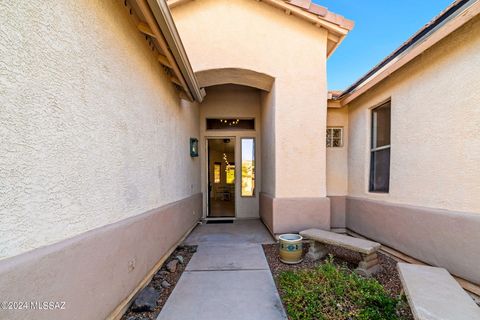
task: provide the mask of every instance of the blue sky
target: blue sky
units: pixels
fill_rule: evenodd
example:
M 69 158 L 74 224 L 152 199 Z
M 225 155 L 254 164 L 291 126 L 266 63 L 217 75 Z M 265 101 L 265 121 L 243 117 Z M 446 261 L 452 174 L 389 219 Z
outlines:
M 330 10 L 356 22 L 355 27 L 340 46 L 328 60 L 328 90 L 343 90 L 353 83 L 398 47 L 419 29 L 446 8 L 454 0 L 312 0 L 316 3 L 326 7 Z

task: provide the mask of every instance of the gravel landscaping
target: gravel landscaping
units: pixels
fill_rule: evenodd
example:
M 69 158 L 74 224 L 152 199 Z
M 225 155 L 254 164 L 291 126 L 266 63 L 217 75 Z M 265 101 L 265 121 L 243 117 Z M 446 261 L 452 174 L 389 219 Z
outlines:
M 308 312 L 300 314 L 294 310 L 291 305 L 287 305 L 286 300 L 290 303 L 293 301 L 297 304 L 306 303 L 305 291 L 309 284 L 305 282 L 299 286 L 300 289 L 298 294 L 303 296 L 295 298 L 292 292 L 293 288 L 288 288 L 284 285 L 295 286 L 295 279 L 300 275 L 306 278 L 310 277 L 312 274 L 316 277 L 321 279 L 325 271 L 330 272 L 325 266 L 326 261 L 329 257 L 316 261 L 312 261 L 305 256 L 303 262 L 295 265 L 288 265 L 279 261 L 278 256 L 278 244 L 270 244 L 268 245 L 263 245 L 264 251 L 282 300 L 291 320 L 296 319 L 330 319 L 334 320 L 349 319 L 362 319 L 361 316 L 355 314 L 354 306 L 348 305 L 348 306 L 337 304 L 337 308 L 351 308 L 343 313 L 335 311 L 336 306 L 329 306 L 325 314 L 314 317 L 308 316 Z M 360 283 L 361 286 L 374 288 L 375 293 L 381 293 L 383 290 L 387 296 L 393 301 L 398 299 L 401 295 L 402 286 L 396 268 L 396 261 L 384 254 L 378 253 L 379 262 L 383 270 L 373 276 L 374 281 L 363 281 L 366 283 Z M 353 282 L 357 285 L 359 281 L 362 282 L 356 275 L 350 275 L 361 259 L 360 254 L 344 249 L 327 245 L 328 250 L 332 257 L 332 264 L 338 268 L 333 277 L 348 278 L 347 282 Z M 400 303 L 397 306 L 395 313 L 396 318 L 409 320 L 413 319 L 410 309 L 403 296 Z M 377 315 L 368 317 L 363 319 L 392 319 Z M 311 303 L 316 307 L 323 302 L 319 300 Z M 308 252 L 308 244 L 304 244 L 304 253 Z M 383 289 L 376 286 L 377 280 Z M 333 316 L 333 314 L 344 314 L 341 316 Z M 336 272 L 339 270 L 345 270 L 341 272 Z M 341 280 L 337 279 L 335 281 L 339 282 Z M 350 303 L 343 301 L 342 299 L 342 303 Z
M 121 319 L 124 320 L 155 320 L 160 312 L 181 276 L 191 258 L 196 251 L 196 246 L 179 246 L 170 256 L 159 270 L 154 276 L 151 281 L 137 296 Z

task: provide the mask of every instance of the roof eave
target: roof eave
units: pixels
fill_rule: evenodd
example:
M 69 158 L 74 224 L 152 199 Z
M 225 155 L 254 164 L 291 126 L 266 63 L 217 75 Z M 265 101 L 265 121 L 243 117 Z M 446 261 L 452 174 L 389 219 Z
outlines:
M 195 76 L 188 57 L 175 24 L 171 15 L 169 7 L 166 0 L 147 0 L 153 15 L 164 36 L 167 43 L 185 81 L 189 92 L 197 102 L 202 102 L 205 95 L 205 90 L 200 87 Z
M 424 52 L 462 26 L 480 13 L 480 0 L 466 0 L 462 1 L 457 1 L 429 23 L 390 55 L 337 97 L 333 99 L 339 100 L 343 106 L 351 102 L 382 81 Z M 448 10 L 454 8 L 455 5 L 460 6 L 450 13 Z M 445 17 L 446 13 L 449 16 Z

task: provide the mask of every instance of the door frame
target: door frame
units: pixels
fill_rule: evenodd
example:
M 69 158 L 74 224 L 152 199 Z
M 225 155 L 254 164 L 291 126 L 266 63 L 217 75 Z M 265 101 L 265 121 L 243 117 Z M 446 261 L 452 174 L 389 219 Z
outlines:
M 210 205 L 211 205 L 209 185 L 210 181 L 210 172 L 209 149 L 209 140 L 213 140 L 232 139 L 235 141 L 234 146 L 234 160 L 237 156 L 237 143 L 238 137 L 234 136 L 223 135 L 215 136 L 206 135 L 204 138 L 205 139 L 204 152 L 205 167 L 204 169 L 206 173 L 205 178 L 207 195 L 206 196 L 206 210 L 207 210 L 204 220 L 237 220 L 237 202 L 238 200 L 236 195 L 237 191 L 238 179 L 238 166 L 235 160 L 235 166 L 234 201 L 234 217 L 209 217 L 210 211 Z

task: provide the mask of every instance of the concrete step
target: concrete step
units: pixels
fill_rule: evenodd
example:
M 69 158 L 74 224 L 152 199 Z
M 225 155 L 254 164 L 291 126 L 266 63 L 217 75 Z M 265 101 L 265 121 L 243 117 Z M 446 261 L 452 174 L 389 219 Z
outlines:
M 461 287 L 446 269 L 434 267 L 402 263 L 398 263 L 397 266 L 404 290 L 406 294 L 415 319 L 420 320 L 480 320 L 480 309 L 473 300 Z
M 269 270 L 269 267 L 264 255 L 262 246 L 257 244 L 238 244 L 234 245 L 200 245 L 187 266 L 186 271 L 226 270 Z

